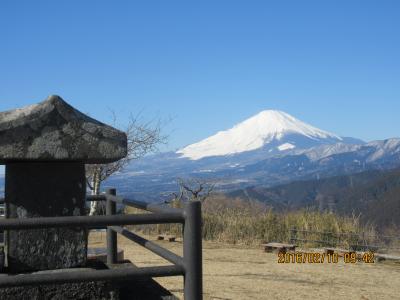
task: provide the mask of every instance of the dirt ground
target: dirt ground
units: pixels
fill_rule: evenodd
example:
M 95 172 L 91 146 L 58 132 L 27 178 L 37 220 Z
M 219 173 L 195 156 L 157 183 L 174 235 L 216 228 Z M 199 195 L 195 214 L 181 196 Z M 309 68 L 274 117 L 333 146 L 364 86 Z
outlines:
M 301 264 L 291 263 L 279 264 L 277 254 L 263 252 L 261 248 L 249 248 L 203 241 L 204 299 L 364 299 L 400 299 L 400 263 L 381 263 L 367 264 L 363 262 L 358 262 L 354 264 L 346 264 L 341 257 L 337 264 L 328 263 L 318 264 Z M 125 258 L 140 266 L 168 265 L 168 262 L 145 249 L 118 235 L 118 247 L 124 249 Z M 179 277 L 168 277 L 155 279 L 161 284 L 183 300 L 183 279 Z M 89 242 L 91 247 L 99 247 L 105 244 L 105 233 L 95 232 L 90 235 Z M 182 241 L 175 242 L 159 241 L 160 245 L 182 256 Z M 151 240 L 155 240 L 155 237 L 147 237 Z

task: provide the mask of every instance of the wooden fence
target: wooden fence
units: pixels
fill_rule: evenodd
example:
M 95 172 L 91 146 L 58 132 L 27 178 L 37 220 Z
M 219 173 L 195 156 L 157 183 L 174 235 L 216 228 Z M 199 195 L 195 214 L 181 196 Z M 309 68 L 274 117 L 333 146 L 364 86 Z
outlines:
M 362 233 L 344 232 L 330 232 L 322 231 L 300 230 L 293 227 L 290 231 L 290 242 L 303 246 L 326 247 L 336 247 L 360 251 L 366 251 L 368 250 L 376 252 L 376 251 L 385 252 L 396 251 L 400 252 L 400 237 L 380 235 L 373 235 L 361 232 Z

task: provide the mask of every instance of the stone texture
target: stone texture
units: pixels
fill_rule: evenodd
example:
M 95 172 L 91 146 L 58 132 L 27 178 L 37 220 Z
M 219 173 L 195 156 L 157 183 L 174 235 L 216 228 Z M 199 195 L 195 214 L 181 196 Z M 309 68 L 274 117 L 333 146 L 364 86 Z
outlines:
M 79 162 L 66 162 L 38 163 L 31 162 L 27 163 L 18 162 L 6 164 L 5 198 L 7 218 L 25 218 L 40 217 L 73 216 L 85 215 L 85 204 L 86 184 L 84 164 Z M 85 264 L 87 257 L 87 230 L 80 228 L 48 228 L 44 229 L 24 230 L 7 230 L 7 256 L 9 270 L 14 273 L 28 271 L 64 268 L 81 266 Z
M 4 112 L 0 112 L 0 163 L 5 163 L 13 161 L 53 161 L 57 160 L 68 161 L 81 161 L 87 163 L 105 163 L 115 161 L 126 156 L 127 150 L 127 137 L 124 133 L 89 117 L 75 109 L 58 96 L 50 96 L 43 102 L 22 108 Z
M 5 288 L 0 288 L 0 300 L 68 300 L 66 299 L 75 300 L 119 300 L 119 288 L 109 282 L 99 281 L 97 282 L 87 282 L 75 283 L 57 284 L 34 286 L 29 286 Z M 40 274 L 63 272 L 80 272 L 90 270 L 90 268 L 77 268 L 75 269 L 67 269 L 42 271 L 36 273 Z M 7 275 L 0 275 L 0 281 L 2 276 L 9 276 Z
M 107 248 L 103 247 L 89 247 L 88 250 L 87 254 L 88 260 L 96 260 L 105 263 L 107 262 Z M 119 248 L 117 250 L 117 262 L 123 261 L 124 259 L 124 250 Z M 0 254 L 1 256 L 1 251 Z
M 83 282 L 81 283 L 73 283 L 54 285 L 31 286 L 27 287 L 22 287 L 4 288 L 0 289 L 0 300 L 74 300 L 118 300 L 118 290 L 114 290 L 112 284 L 107 282 Z
M 179 300 L 167 290 L 153 279 L 146 276 L 140 279 L 112 282 L 90 282 L 74 283 L 33 286 L 16 287 L 8 288 L 0 288 L 0 300 L 58 300 L 67 299 L 76 300 L 74 299 L 87 300 Z M 111 268 L 138 268 L 127 260 L 118 264 L 111 265 L 107 265 L 97 260 L 89 260 L 87 268 L 66 269 L 42 271 L 36 273 L 41 274 L 63 272 L 79 272 L 89 270 L 95 270 Z M 2 276 L 9 276 L 0 274 L 0 281 Z

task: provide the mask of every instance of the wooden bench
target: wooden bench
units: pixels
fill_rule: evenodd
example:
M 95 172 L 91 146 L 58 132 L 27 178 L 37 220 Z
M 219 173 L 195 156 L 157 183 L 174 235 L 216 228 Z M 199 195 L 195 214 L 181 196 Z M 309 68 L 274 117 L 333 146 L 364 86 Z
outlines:
M 324 249 L 326 254 L 331 255 L 335 253 L 336 253 L 340 256 L 342 256 L 346 253 L 356 253 L 356 251 L 343 249 L 339 248 L 327 247 L 325 248 Z
M 400 263 L 400 256 L 399 256 L 384 254 L 375 253 L 374 256 L 376 262 L 388 261 L 392 261 L 395 262 Z
M 175 242 L 176 238 L 175 236 L 170 236 L 167 238 L 169 242 Z
M 157 238 L 157 240 L 168 240 L 170 242 L 175 242 L 176 238 L 175 236 L 167 235 L 158 235 Z
M 262 245 L 264 248 L 264 252 L 272 252 L 285 253 L 288 251 L 295 251 L 295 249 L 297 246 L 293 244 L 289 244 L 272 242 L 270 243 L 262 244 Z
M 400 256 L 391 255 L 378 253 L 374 253 L 374 262 L 391 261 L 399 263 L 400 263 Z M 367 252 L 360 251 L 360 252 L 352 250 L 349 250 L 337 248 L 324 248 L 326 254 L 332 254 L 336 253 L 340 256 L 343 256 L 348 253 L 355 253 L 362 256 L 363 254 Z

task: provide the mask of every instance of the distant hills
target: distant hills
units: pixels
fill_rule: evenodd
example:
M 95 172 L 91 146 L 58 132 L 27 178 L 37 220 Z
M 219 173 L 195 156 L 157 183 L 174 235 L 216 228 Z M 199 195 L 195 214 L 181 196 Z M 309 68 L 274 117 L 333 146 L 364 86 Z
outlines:
M 343 215 L 360 215 L 363 222 L 368 222 L 376 224 L 381 227 L 393 225 L 400 226 L 400 169 L 385 171 L 373 170 L 350 175 L 338 176 L 319 180 L 297 181 L 291 183 L 269 188 L 257 186 L 234 191 L 227 194 L 229 197 L 250 200 L 256 200 L 264 203 L 276 211 L 287 211 L 305 208 L 310 208 L 325 211 L 331 211 Z

